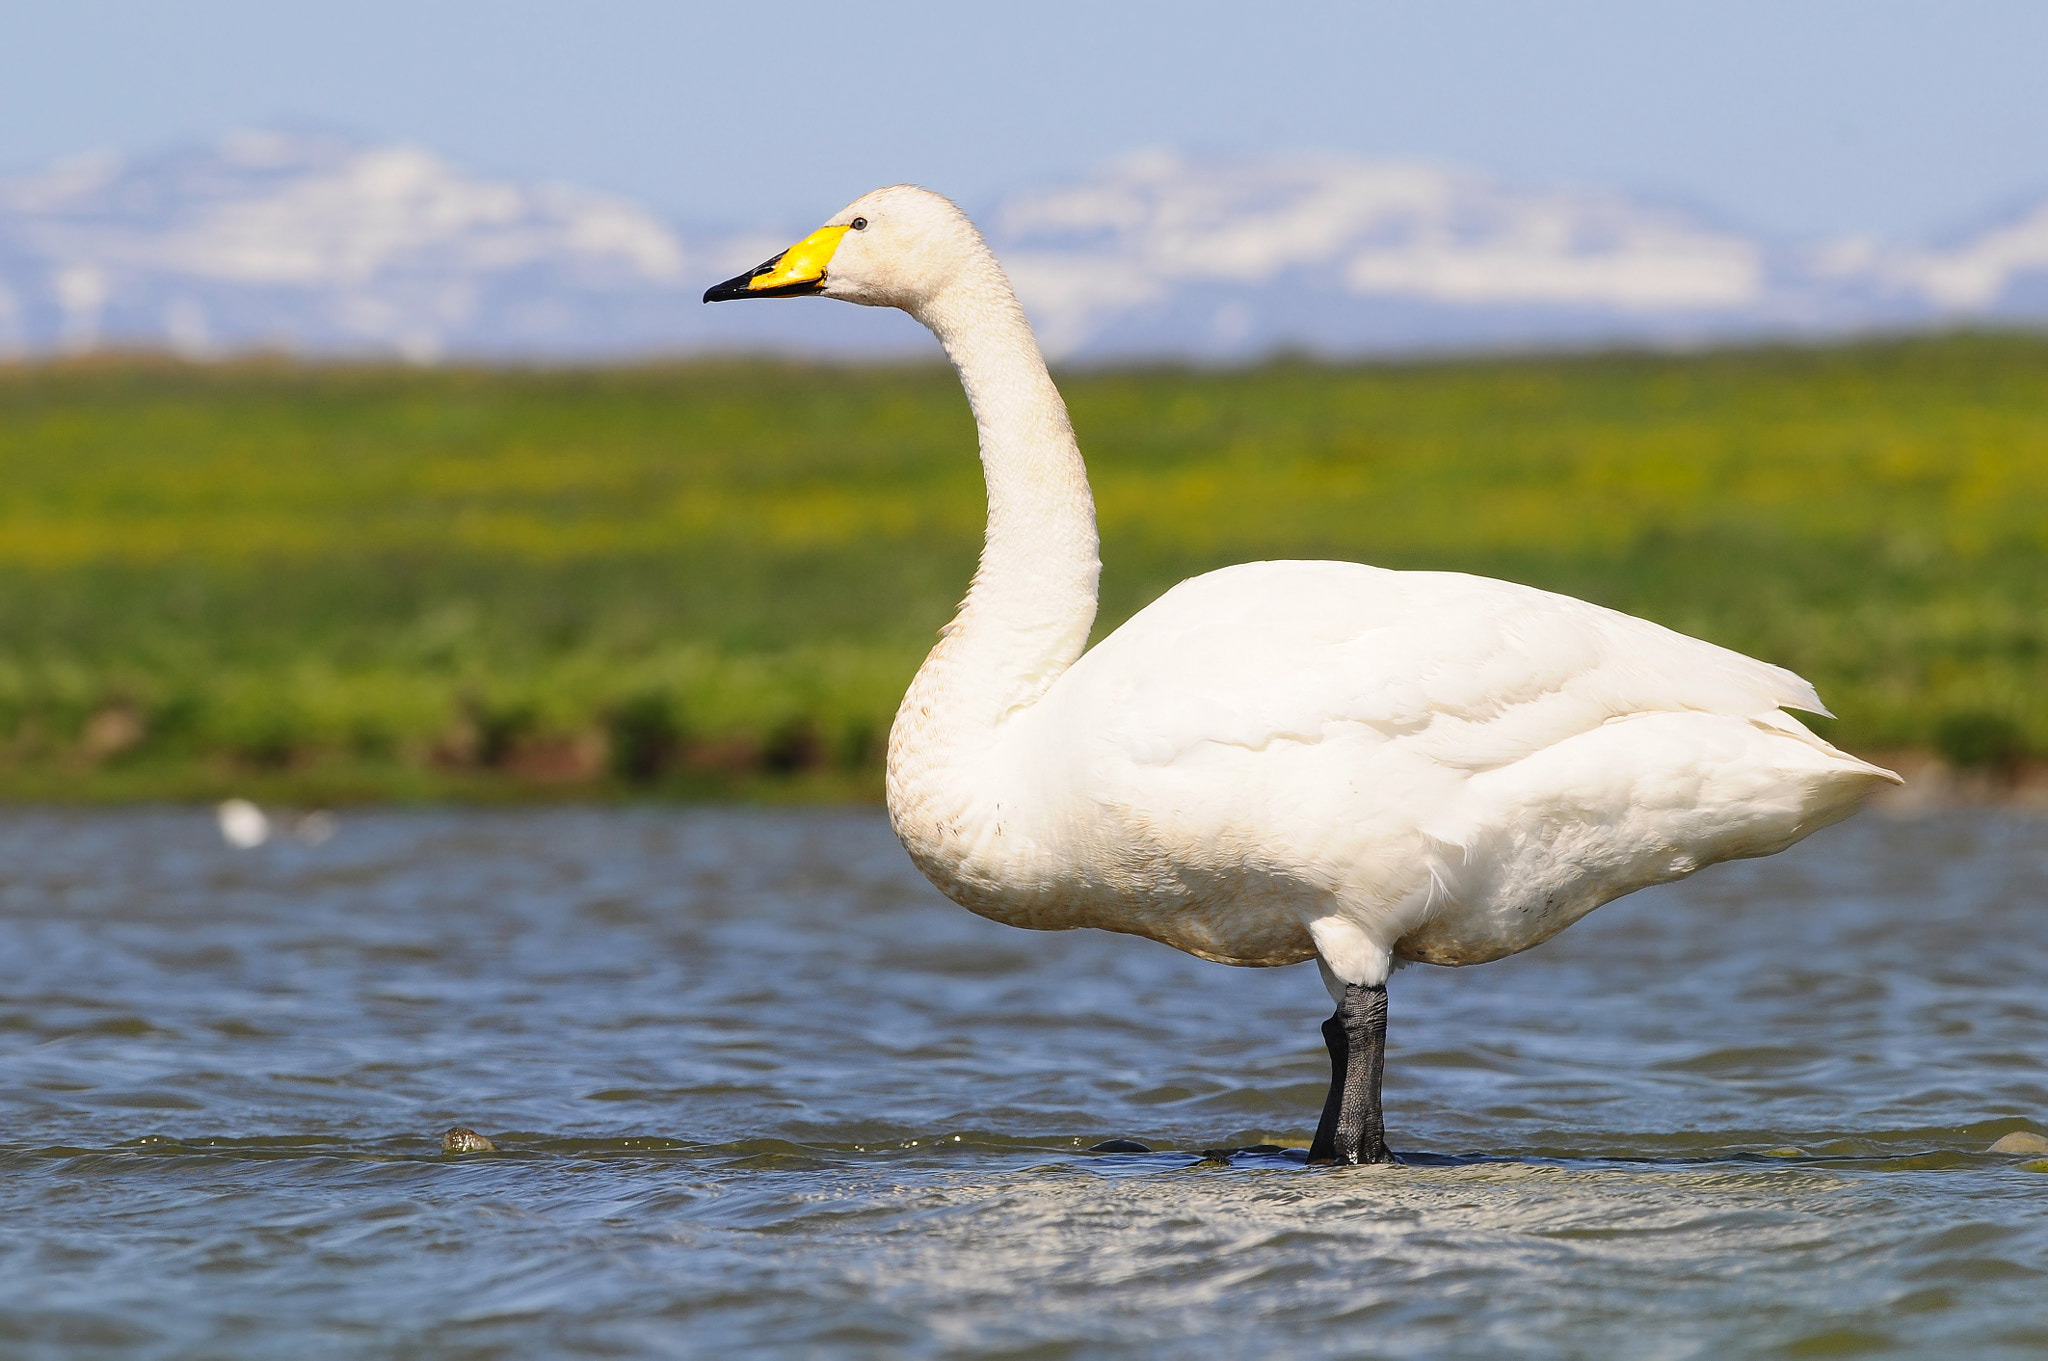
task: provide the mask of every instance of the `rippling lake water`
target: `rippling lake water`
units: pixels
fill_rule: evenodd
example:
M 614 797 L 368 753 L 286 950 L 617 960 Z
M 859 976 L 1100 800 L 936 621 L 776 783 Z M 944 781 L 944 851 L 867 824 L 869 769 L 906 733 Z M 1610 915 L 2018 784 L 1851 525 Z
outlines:
M 879 814 L 865 811 L 575 810 L 353 814 L 329 843 L 228 850 L 203 810 L 5 813 L 0 840 L 0 1355 L 249 1357 L 833 1354 L 939 1356 L 2039 1355 L 2048 1351 L 2048 1161 L 1984 1151 L 2005 1133 L 2048 1129 L 2048 820 L 2002 815 L 1859 819 L 1775 859 L 1730 866 L 1613 904 L 1535 952 L 1473 970 L 1406 969 L 1393 979 L 1386 1119 L 1401 1168 L 1308 1169 L 1285 1150 L 1203 1160 L 1210 1147 L 1306 1143 L 1328 1078 L 1317 1027 L 1330 1006 L 1312 966 L 1258 972 L 1207 965 L 1143 940 L 999 928 L 946 904 L 911 869 Z M 442 1130 L 473 1125 L 498 1152 L 444 1156 Z M 1087 1152 L 1110 1137 L 1144 1141 L 1150 1154 Z

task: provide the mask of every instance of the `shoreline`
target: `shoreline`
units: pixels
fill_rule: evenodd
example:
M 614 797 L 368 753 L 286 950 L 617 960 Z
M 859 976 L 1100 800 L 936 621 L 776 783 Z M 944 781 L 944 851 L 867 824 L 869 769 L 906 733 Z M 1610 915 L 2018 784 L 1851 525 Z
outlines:
M 300 768 L 238 769 L 220 762 L 199 762 L 166 766 L 0 769 L 0 807 L 139 807 L 153 805 L 206 805 L 241 797 L 266 806 L 301 809 L 430 806 L 504 807 L 546 805 L 711 805 L 880 807 L 884 798 L 880 768 L 816 768 L 794 772 L 683 770 L 641 783 L 601 776 L 577 778 L 512 770 L 454 770 L 393 765 L 313 764 Z M 1868 807 L 1891 815 L 1979 808 L 2048 813 L 2048 761 L 2026 760 L 2002 769 L 1957 768 L 1932 750 L 1908 748 L 1853 753 L 1904 776 L 1906 784 L 1874 793 Z
M 2048 761 L 2023 761 L 2003 770 L 1956 768 L 1933 751 L 1911 749 L 1857 754 L 1904 777 L 1905 785 L 1885 788 L 1872 797 L 1869 807 L 1876 811 L 1901 814 L 1975 808 L 1996 808 L 2048 813 Z

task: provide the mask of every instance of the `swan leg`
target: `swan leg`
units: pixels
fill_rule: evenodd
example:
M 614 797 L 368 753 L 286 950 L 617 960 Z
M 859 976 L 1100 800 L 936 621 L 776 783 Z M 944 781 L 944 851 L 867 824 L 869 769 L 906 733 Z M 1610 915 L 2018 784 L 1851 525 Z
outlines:
M 1336 1013 L 1321 1027 L 1332 1061 L 1332 1081 L 1308 1161 L 1312 1163 L 1364 1164 L 1395 1161 L 1385 1145 L 1381 1099 L 1388 1001 L 1385 985 L 1347 984 Z

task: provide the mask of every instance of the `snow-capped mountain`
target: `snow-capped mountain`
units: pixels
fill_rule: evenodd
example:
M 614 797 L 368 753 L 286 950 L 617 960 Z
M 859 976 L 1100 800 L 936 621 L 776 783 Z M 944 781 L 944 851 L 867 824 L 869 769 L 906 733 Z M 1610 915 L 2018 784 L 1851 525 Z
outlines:
M 568 188 L 517 185 L 471 177 L 412 147 L 362 147 L 337 139 L 240 133 L 211 148 L 126 163 L 111 157 L 84 158 L 0 186 L 0 342 L 31 350 L 158 343 L 193 352 L 273 344 L 296 349 L 388 351 L 426 359 L 469 344 L 510 350 L 602 347 L 621 335 L 656 343 L 662 334 L 632 304 L 641 288 L 682 288 L 688 256 L 669 227 L 632 204 Z
M 2048 202 L 2041 202 L 1943 249 L 1890 248 L 1865 238 L 1832 243 L 1816 253 L 1815 268 L 1817 275 L 1856 281 L 1876 294 L 1952 317 L 2000 317 L 2038 321 L 2048 319 Z
M 1203 164 L 1156 154 L 1127 160 L 1090 179 L 1004 204 L 991 223 L 1009 268 L 1055 350 L 1145 350 L 1171 334 L 1190 350 L 1221 353 L 1290 344 L 1333 349 L 1543 338 L 1605 330 L 1638 335 L 1693 330 L 1760 311 L 1770 288 L 1764 248 L 1679 212 L 1606 193 L 1510 189 L 1470 173 L 1419 164 L 1366 162 L 1330 156 Z
M 1990 319 L 2048 322 L 2048 202 L 1939 249 L 1856 240 L 1805 245 L 1765 242 L 1686 210 L 1604 191 L 1514 186 L 1446 167 L 1316 155 L 1208 163 L 1158 153 L 1119 162 L 1088 178 L 975 208 L 1054 355 L 1088 358 L 1144 355 L 1235 358 L 1286 346 L 1334 353 L 1596 341 L 1678 341 Z M 0 183 L 0 353 L 43 353 L 106 347 L 166 347 L 195 355 L 270 347 L 310 353 L 559 358 L 716 349 L 905 350 L 929 343 L 903 318 L 813 304 L 702 308 L 702 288 L 769 255 L 810 223 L 688 237 L 632 202 L 568 187 L 512 183 L 467 172 L 413 146 L 372 146 L 334 137 L 242 132 L 209 147 L 133 159 L 88 157 Z

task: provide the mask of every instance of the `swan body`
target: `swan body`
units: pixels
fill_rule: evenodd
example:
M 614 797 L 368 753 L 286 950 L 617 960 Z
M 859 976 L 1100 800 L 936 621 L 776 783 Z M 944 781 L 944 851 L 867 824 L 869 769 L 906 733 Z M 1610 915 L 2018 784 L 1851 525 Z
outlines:
M 934 193 L 901 185 L 862 197 L 785 254 L 706 293 L 706 300 L 812 293 L 907 310 L 935 332 L 959 371 L 977 421 L 990 504 L 985 552 L 965 600 L 909 688 L 890 733 L 887 807 L 916 865 L 955 902 L 994 920 L 1036 929 L 1091 927 L 1149 937 L 1219 963 L 1273 966 L 1317 958 L 1340 1011 L 1327 1025 L 1334 1079 L 1318 1147 L 1337 1129 L 1338 1160 L 1373 1160 L 1386 977 L 1399 960 L 1475 964 L 1530 948 L 1613 898 L 1726 859 L 1770 854 L 1853 812 L 1874 787 L 1898 777 L 1826 744 L 1786 710 L 1826 713 L 1812 687 L 1791 672 L 1596 605 L 1514 584 L 1448 572 L 1398 572 L 1345 562 L 1252 562 L 1184 581 L 1083 654 L 1096 609 L 1099 556 L 1092 496 L 1067 414 L 1000 266 L 962 213 Z
M 1219 963 L 1278 966 L 1324 955 L 1344 982 L 1382 983 L 1394 958 L 1452 965 L 1485 962 L 1532 947 L 1608 900 L 1721 860 L 1772 853 L 1853 810 L 1882 773 L 1816 738 L 1779 706 L 1820 707 L 1812 688 L 1788 672 L 1610 610 L 1522 586 L 1452 573 L 1397 572 L 1338 562 L 1263 562 L 1225 569 L 1182 583 L 1097 645 L 999 728 L 983 757 L 966 770 L 930 760 L 919 690 L 899 714 L 891 767 L 891 813 L 916 862 L 949 896 L 988 918 L 1045 930 L 1088 926 L 1145 935 Z

